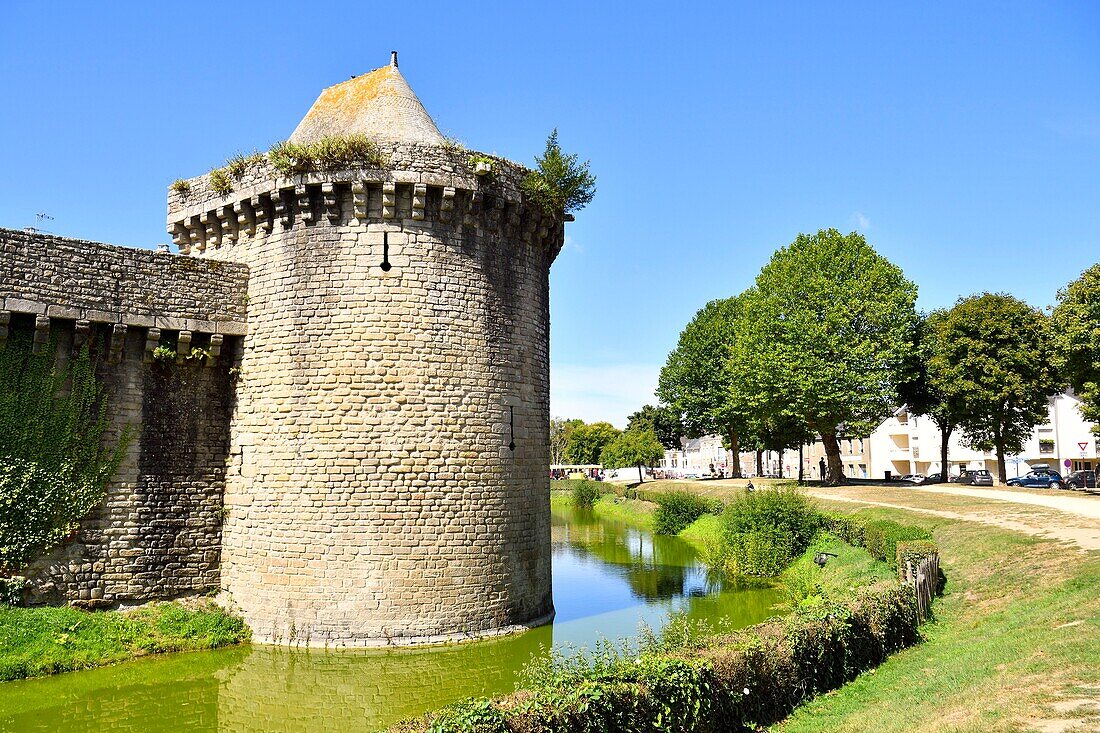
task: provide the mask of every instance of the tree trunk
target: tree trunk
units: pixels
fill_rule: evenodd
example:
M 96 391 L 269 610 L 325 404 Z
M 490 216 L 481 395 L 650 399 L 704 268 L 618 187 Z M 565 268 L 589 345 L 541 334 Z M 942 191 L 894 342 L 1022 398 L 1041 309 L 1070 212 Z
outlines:
M 644 483 L 644 479 L 643 475 L 642 464 L 639 463 L 637 467 L 638 467 L 639 473 L 639 483 Z
M 763 452 L 761 449 L 757 449 L 756 454 L 756 472 L 757 476 L 763 476 Z
M 1000 429 L 994 431 L 994 443 L 997 460 L 998 479 L 1002 485 L 1007 483 L 1007 471 L 1004 450 L 1004 442 Z
M 822 442 L 826 453 L 827 465 L 827 472 L 825 480 L 826 485 L 834 486 L 845 483 L 845 478 L 843 472 L 843 466 L 840 455 L 840 446 L 835 432 L 831 431 L 821 431 Z
M 799 445 L 799 459 L 798 480 L 799 484 L 804 484 L 804 458 L 803 454 L 804 446 L 801 442 Z
M 740 459 L 740 450 L 739 439 L 737 433 L 733 428 L 728 428 L 728 435 L 730 442 L 730 446 L 733 462 L 731 469 L 731 478 L 742 478 Z
M 784 478 L 784 470 L 783 463 L 784 449 L 780 448 L 778 451 L 778 471 L 780 478 Z
M 940 449 L 941 465 L 941 483 L 948 483 L 950 480 L 950 471 L 948 465 L 949 439 L 954 426 L 946 426 L 940 425 L 941 437 L 941 445 Z

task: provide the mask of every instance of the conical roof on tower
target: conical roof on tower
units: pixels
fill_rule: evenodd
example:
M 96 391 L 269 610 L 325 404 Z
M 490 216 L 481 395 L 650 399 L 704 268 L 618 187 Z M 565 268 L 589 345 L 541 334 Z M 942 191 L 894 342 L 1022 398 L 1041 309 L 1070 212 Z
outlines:
M 324 89 L 291 135 L 290 142 L 305 143 L 316 141 L 324 137 L 363 134 L 371 138 L 383 140 L 438 145 L 446 142 L 426 110 L 398 69 L 397 52 L 393 51 L 389 65 Z

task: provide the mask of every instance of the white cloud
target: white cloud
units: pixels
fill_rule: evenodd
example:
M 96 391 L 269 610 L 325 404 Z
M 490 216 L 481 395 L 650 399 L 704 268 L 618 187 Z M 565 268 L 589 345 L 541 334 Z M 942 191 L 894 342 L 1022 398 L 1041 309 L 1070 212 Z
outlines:
M 620 428 L 625 428 L 628 415 L 638 410 L 645 404 L 656 404 L 655 392 L 660 366 L 645 364 L 627 364 L 596 366 L 551 364 L 550 409 L 553 416 L 571 419 L 579 418 L 587 422 L 607 421 Z
M 856 212 L 852 214 L 851 219 L 856 228 L 862 231 L 866 231 L 872 226 L 869 220 L 862 212 Z

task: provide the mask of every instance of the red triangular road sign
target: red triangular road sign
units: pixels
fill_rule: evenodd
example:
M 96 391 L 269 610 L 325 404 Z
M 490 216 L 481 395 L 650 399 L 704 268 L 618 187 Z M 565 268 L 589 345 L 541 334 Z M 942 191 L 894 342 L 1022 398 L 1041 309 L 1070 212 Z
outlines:
M 1082 451 L 1086 451 L 1089 444 L 1088 442 L 1078 442 L 1079 449 Z

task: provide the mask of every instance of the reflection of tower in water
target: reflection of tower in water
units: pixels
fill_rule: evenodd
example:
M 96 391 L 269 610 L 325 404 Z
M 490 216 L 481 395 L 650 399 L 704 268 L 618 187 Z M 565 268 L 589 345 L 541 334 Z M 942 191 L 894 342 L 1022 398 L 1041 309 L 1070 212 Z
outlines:
M 218 700 L 218 731 L 283 731 L 287 733 L 302 733 L 374 730 L 469 696 L 495 695 L 512 692 L 523 667 L 536 655 L 548 650 L 553 642 L 552 625 L 518 635 L 453 646 L 334 652 L 266 646 L 255 646 L 244 660 L 227 672 Z

